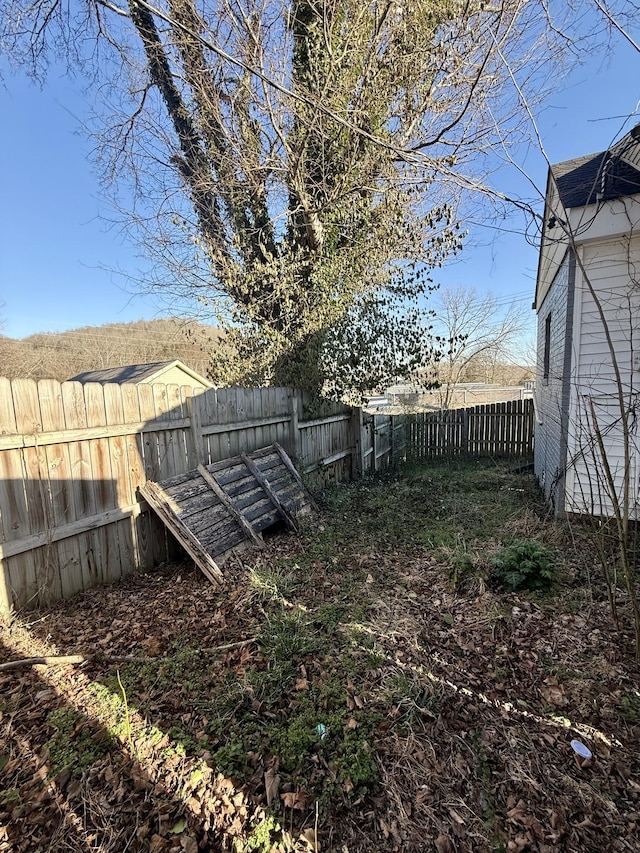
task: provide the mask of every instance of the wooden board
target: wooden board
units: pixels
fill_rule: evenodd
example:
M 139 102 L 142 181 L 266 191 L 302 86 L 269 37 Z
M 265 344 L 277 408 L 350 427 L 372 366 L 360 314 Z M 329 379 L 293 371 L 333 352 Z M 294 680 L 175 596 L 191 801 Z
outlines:
M 256 451 L 216 462 L 159 482 L 150 481 L 140 488 L 140 493 L 208 578 L 217 586 L 224 581 L 219 567 L 234 549 L 252 544 L 263 547 L 262 531 L 281 520 L 297 530 L 296 515 L 310 508 L 312 501 L 291 461 L 279 445 L 275 444 Z

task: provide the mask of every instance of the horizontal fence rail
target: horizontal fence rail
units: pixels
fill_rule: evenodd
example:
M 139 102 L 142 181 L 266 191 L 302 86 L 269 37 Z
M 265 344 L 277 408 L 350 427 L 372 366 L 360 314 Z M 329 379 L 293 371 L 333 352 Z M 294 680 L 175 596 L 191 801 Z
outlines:
M 464 457 L 490 456 L 527 458 L 533 455 L 534 431 L 534 417 L 532 400 L 525 399 L 503 403 L 483 405 L 462 409 L 454 409 L 431 413 L 418 413 L 407 417 L 407 453 L 411 458 Z

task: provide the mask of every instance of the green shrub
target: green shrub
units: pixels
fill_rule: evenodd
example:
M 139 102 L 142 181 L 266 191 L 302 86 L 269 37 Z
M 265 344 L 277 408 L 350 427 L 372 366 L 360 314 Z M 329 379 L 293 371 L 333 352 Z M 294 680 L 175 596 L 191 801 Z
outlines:
M 545 546 L 533 540 L 519 540 L 501 550 L 492 560 L 493 574 L 499 583 L 511 590 L 525 589 L 534 590 L 545 590 L 550 588 L 554 580 L 555 572 L 551 554 Z

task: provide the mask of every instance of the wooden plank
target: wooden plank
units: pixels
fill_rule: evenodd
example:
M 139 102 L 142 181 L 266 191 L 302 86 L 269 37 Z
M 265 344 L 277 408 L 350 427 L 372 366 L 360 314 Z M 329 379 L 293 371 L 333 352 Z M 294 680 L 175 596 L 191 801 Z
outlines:
M 3 541 L 22 538 L 29 530 L 28 511 L 24 489 L 24 471 L 22 453 L 18 450 L 9 449 L 0 452 L 0 528 Z M 0 432 L 4 434 L 16 430 L 16 423 L 13 402 L 11 383 L 8 379 L 0 378 Z
M 153 557 L 151 549 L 152 527 L 157 524 L 155 515 L 146 507 L 144 512 L 138 512 L 132 515 L 128 521 L 133 551 L 131 565 L 131 570 L 149 569 L 153 568 Z M 142 452 L 142 434 L 130 432 L 124 438 L 124 446 L 128 480 L 128 489 L 132 505 L 137 501 L 139 486 L 145 482 L 144 462 Z M 140 422 L 140 409 L 138 387 L 132 383 L 123 383 L 121 387 L 122 415 L 125 424 Z
M 320 426 L 348 421 L 352 418 L 350 413 L 348 414 L 340 414 L 312 420 L 298 422 L 298 429 L 300 430 L 311 429 Z
M 247 506 L 244 512 L 244 516 L 250 524 L 256 519 L 262 516 L 266 513 L 272 511 L 273 507 L 268 497 L 262 493 L 263 497 Z
M 17 379 L 11 383 L 17 430 L 22 433 L 30 433 L 35 439 L 34 445 L 23 449 L 22 454 L 24 486 L 28 516 L 28 529 L 31 534 L 51 529 L 51 512 L 46 475 L 46 458 L 44 449 L 37 446 L 37 436 L 42 431 L 42 427 L 37 386 L 33 380 Z M 41 597 L 46 591 L 49 569 L 47 562 L 49 555 L 48 550 L 40 549 L 32 553 L 32 563 L 26 568 L 33 569 L 34 574 L 26 576 L 26 597 L 25 602 L 32 606 L 40 603 Z
M 139 384 L 137 388 L 139 413 L 142 423 L 148 425 L 144 432 L 140 428 L 140 450 L 144 465 L 145 477 L 150 480 L 157 480 L 159 476 L 159 467 L 157 447 L 157 431 L 149 429 L 155 418 L 155 411 L 152 386 L 147 384 Z
M 189 470 L 186 436 L 187 431 L 177 428 L 173 428 L 177 423 L 183 419 L 182 400 L 179 386 L 175 383 L 166 383 L 166 401 L 169 408 L 168 413 L 172 429 L 167 434 L 167 459 L 172 475 L 178 474 Z M 167 537 L 168 556 L 170 560 L 180 559 L 181 549 L 179 544 L 174 537 Z
M 305 494 L 308 492 L 298 472 L 286 452 L 279 443 L 275 443 L 275 447 L 279 454 L 284 464 L 300 487 Z M 309 502 L 313 504 L 315 503 L 309 494 Z
M 54 530 L 77 519 L 72 482 L 71 463 L 68 443 L 59 445 L 48 445 L 45 449 L 49 490 L 51 499 L 52 521 Z M 68 597 L 82 589 L 82 570 L 80 559 L 79 543 L 75 538 L 67 541 L 61 540 L 57 547 L 49 549 L 48 557 L 50 581 L 47 598 L 49 603 L 62 597 Z M 43 430 L 63 430 L 65 426 L 62 392 L 60 383 L 53 380 L 42 380 L 37 383 Z
M 195 536 L 202 540 L 202 536 L 207 536 L 211 533 L 215 533 L 220 536 L 220 532 L 229 529 L 235 529 L 238 527 L 234 519 L 229 516 L 225 511 L 223 515 L 210 512 L 204 512 L 190 517 L 180 516 L 182 522 L 186 524 Z
M 225 487 L 242 480 L 248 476 L 247 468 L 242 461 L 240 455 L 231 461 L 228 467 L 221 467 L 225 462 L 219 463 L 217 472 L 211 465 L 207 470 L 211 471 L 215 474 L 218 484 Z
M 48 532 L 42 532 L 28 536 L 19 540 L 14 540 L 0 544 L 0 559 L 16 556 L 69 538 L 76 538 L 80 534 L 95 530 L 138 515 L 145 509 L 145 503 L 136 503 L 130 506 L 115 508 L 87 518 L 82 518 Z
M 315 471 L 321 468 L 329 466 L 345 458 L 353 456 L 353 448 L 346 449 L 348 450 L 341 451 L 319 460 L 304 469 L 305 474 L 313 473 Z M 389 452 L 384 450 L 379 453 L 379 458 L 383 458 Z
M 264 500 L 268 500 L 266 494 L 260 485 L 254 481 L 254 488 L 249 491 L 247 491 L 236 500 L 232 501 L 234 505 L 246 520 L 247 516 L 248 510 L 258 502 Z
M 230 401 L 230 389 L 222 389 L 218 389 L 216 400 L 217 404 L 217 409 L 215 417 L 215 423 L 225 426 L 225 430 L 217 436 L 219 445 L 217 460 L 222 460 L 232 456 L 230 440 L 230 434 L 227 429 L 227 425 L 234 420 L 229 417 L 228 413 Z
M 92 560 L 90 560 L 90 585 L 100 582 L 106 583 L 121 576 L 121 568 L 120 553 L 117 532 L 108 526 L 101 526 L 92 533 Z M 90 440 L 89 445 L 95 501 L 95 511 L 98 515 L 118 506 L 115 483 L 111 468 L 110 450 L 108 439 Z M 85 383 L 84 390 L 87 420 L 87 425 L 93 427 L 107 426 L 104 386 L 97 383 Z
M 131 484 L 126 436 L 114 436 L 107 439 L 108 443 L 116 506 L 131 505 L 135 502 L 137 484 Z M 136 564 L 132 527 L 130 519 L 115 522 L 109 530 L 113 540 L 117 541 L 120 557 L 120 578 L 132 572 Z M 104 384 L 105 409 L 107 426 L 125 422 L 124 404 L 121 385 L 114 383 Z
M 277 494 L 272 487 L 269 481 L 263 474 L 256 464 L 247 454 L 243 453 L 242 458 L 250 471 L 266 493 L 274 506 L 278 511 L 291 529 L 298 532 L 298 526 L 294 518 L 287 510 L 281 502 Z
M 186 417 L 173 422 L 168 420 L 163 420 L 151 423 L 144 421 L 108 427 L 81 428 L 75 430 L 71 429 L 62 431 L 44 431 L 40 433 L 18 434 L 0 434 L 0 450 L 50 445 L 73 441 L 106 438 L 114 436 L 124 436 L 139 432 L 150 433 L 164 431 L 171 428 L 189 429 L 191 425 L 190 418 Z M 130 387 L 136 389 L 136 386 L 121 385 L 121 390 Z M 153 386 L 138 386 L 150 388 Z
M 167 500 L 160 487 L 152 481 L 142 486 L 140 490 L 142 495 L 162 519 L 165 524 L 209 580 L 217 587 L 224 586 L 224 577 L 219 567 L 213 558 L 204 548 L 200 542 L 189 530 L 186 526 L 181 523 L 175 507 Z
M 266 414 L 270 414 L 268 407 L 268 395 L 266 389 L 258 388 L 248 390 L 251 396 L 247 406 L 247 416 L 261 423 L 253 428 L 252 451 L 261 448 L 270 443 L 269 432 L 269 428 L 263 426 L 262 421 Z
M 302 456 L 301 436 L 299 426 L 299 401 L 297 392 L 293 391 L 290 398 L 289 446 L 294 460 L 296 464 L 300 464 Z
M 255 518 L 252 522 L 253 525 L 258 532 L 262 532 L 278 522 L 280 518 L 277 510 L 272 508 L 265 512 L 262 516 Z
M 241 398 L 244 389 L 235 387 L 227 389 L 228 395 L 228 400 L 226 413 L 228 423 L 234 423 L 245 419 L 239 409 L 242 403 Z M 229 449 L 229 456 L 237 456 L 243 448 L 244 435 L 235 430 L 228 433 Z
M 229 516 L 229 514 L 226 508 L 207 485 L 208 496 L 203 495 L 201 498 L 185 503 L 179 500 L 175 500 L 165 492 L 166 498 L 178 507 L 181 521 L 186 524 L 191 528 L 195 525 L 199 525 L 199 518 L 202 517 L 208 519 L 210 524 L 214 524 Z M 236 523 L 234 518 L 232 523 Z
M 220 486 L 213 475 L 204 466 L 199 465 L 197 470 L 237 522 L 249 538 L 259 547 L 263 547 L 264 543 L 261 537 L 255 532 L 242 513 L 236 507 Z
M 180 473 L 174 469 L 172 462 L 170 440 L 171 434 L 169 429 L 156 433 L 158 456 L 159 473 L 158 480 L 160 481 Z M 166 385 L 159 383 L 155 383 L 151 385 L 154 404 L 154 417 L 156 421 L 161 420 L 168 422 L 168 405 Z
M 189 470 L 183 431 L 177 428 L 177 424 L 182 418 L 182 403 L 179 386 L 175 383 L 166 383 L 166 399 L 170 424 L 170 429 L 167 434 L 168 442 L 168 460 L 172 476 Z
M 224 488 L 225 492 L 229 498 L 238 498 L 247 492 L 256 488 L 257 484 L 255 479 L 252 475 L 248 475 L 241 480 L 236 481 L 231 485 Z M 220 476 L 216 479 L 220 482 Z M 237 504 L 237 500 L 233 502 Z
M 24 487 L 25 470 L 21 450 L 0 450 L 0 535 L 4 543 L 20 539 L 30 532 L 28 509 Z M 37 590 L 35 561 L 33 555 L 26 554 L 18 560 L 11 561 L 3 560 L 0 572 L 0 607 L 9 612 L 13 607 L 19 609 L 25 605 L 29 595 L 27 589 Z M 17 431 L 11 381 L 0 377 L 0 434 L 6 435 Z
M 193 469 L 200 463 L 205 464 L 209 461 L 205 453 L 202 418 L 203 413 L 202 404 L 202 391 L 205 389 L 192 389 L 187 386 L 183 386 L 181 390 L 183 402 L 188 412 L 190 421 L 190 432 L 192 453 L 189 458 L 189 469 Z
M 214 389 L 208 389 L 201 400 L 202 424 L 202 432 L 205 445 L 205 456 L 208 464 L 215 463 L 226 455 L 220 452 L 220 438 L 215 429 L 209 433 L 209 428 L 216 428 L 219 424 L 218 390 Z
M 243 532 L 237 525 L 224 536 L 213 534 L 202 540 L 203 547 L 206 547 L 207 553 L 211 554 L 220 564 L 228 558 L 230 553 L 248 545 L 248 541 Z
M 69 441 L 66 446 L 69 455 L 70 481 L 74 510 L 74 518 L 79 521 L 96 514 L 96 505 L 89 442 L 85 441 Z M 78 382 L 66 382 L 61 384 L 61 391 L 64 414 L 65 431 L 75 433 L 76 429 L 81 430 L 86 427 L 86 408 L 84 394 L 84 386 Z M 75 535 L 79 554 L 79 577 L 74 579 L 79 591 L 87 588 L 95 582 L 93 572 L 95 567 L 92 557 L 93 537 L 81 531 Z M 72 594 L 72 584 L 70 580 L 66 593 Z

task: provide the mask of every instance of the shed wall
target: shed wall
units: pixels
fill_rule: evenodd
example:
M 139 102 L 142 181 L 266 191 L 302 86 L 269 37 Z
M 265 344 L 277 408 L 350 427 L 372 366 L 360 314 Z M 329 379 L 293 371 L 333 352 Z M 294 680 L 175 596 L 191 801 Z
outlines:
M 567 381 L 571 358 L 572 294 L 571 280 L 572 264 L 568 253 L 558 271 L 538 314 L 536 397 L 536 424 L 534 456 L 534 470 L 547 499 L 558 512 L 563 510 L 563 491 L 566 450 L 566 435 L 568 415 Z M 545 327 L 550 316 L 549 365 L 548 377 L 544 377 L 545 351 Z
M 611 469 L 618 495 L 622 497 L 625 462 L 624 436 L 625 424 L 629 435 L 630 497 L 632 513 L 637 512 L 640 451 L 638 439 L 638 418 L 633 414 L 637 407 L 640 382 L 640 279 L 640 235 L 584 245 L 580 250 L 583 264 L 589 275 L 590 288 L 579 269 L 577 274 L 576 333 L 576 352 L 569 424 L 569 457 L 573 463 L 567 482 L 567 510 L 610 514 L 612 505 L 605 474 L 605 466 L 596 433 L 601 433 L 607 462 Z M 604 325 L 612 341 L 609 346 Z
M 181 386 L 188 386 L 200 389 L 202 388 L 202 384 L 176 365 L 160 372 L 149 379 L 144 380 L 145 384 L 151 384 L 161 382 L 167 384 L 177 384 Z

